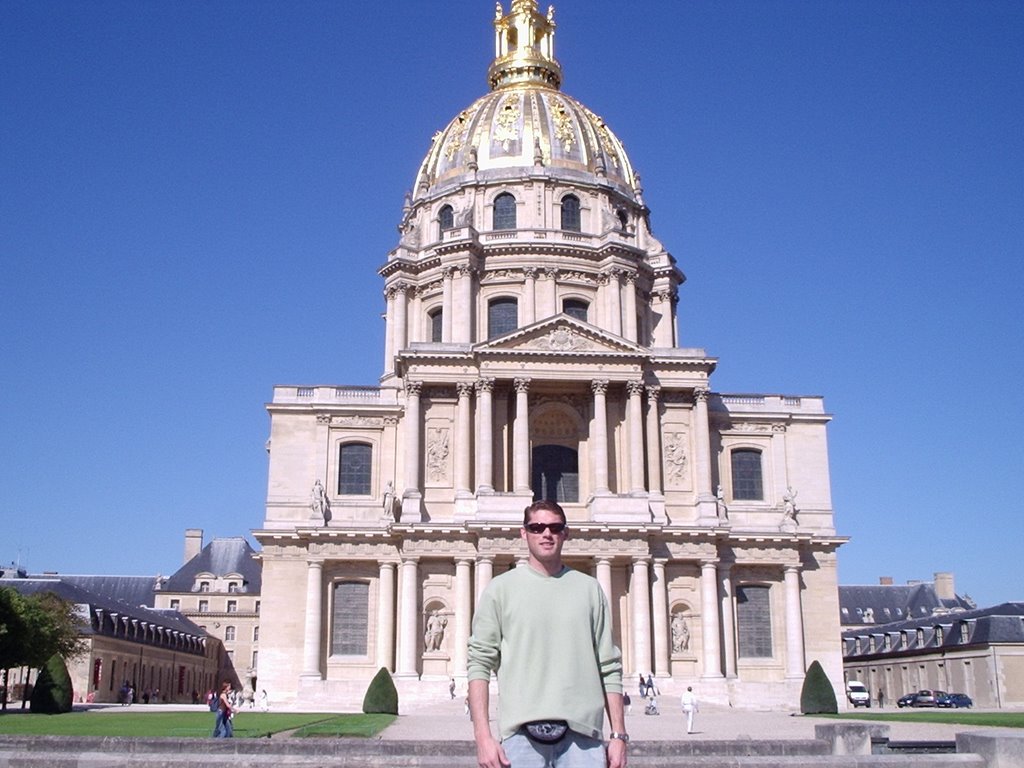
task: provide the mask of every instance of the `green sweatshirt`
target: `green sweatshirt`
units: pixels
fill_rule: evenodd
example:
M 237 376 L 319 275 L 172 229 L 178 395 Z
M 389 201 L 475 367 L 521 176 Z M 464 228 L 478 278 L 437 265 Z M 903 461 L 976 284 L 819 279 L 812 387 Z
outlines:
M 500 695 L 499 730 L 502 740 L 512 735 L 524 723 L 539 720 L 565 720 L 573 731 L 594 738 L 602 738 L 606 693 L 622 693 L 621 651 L 612 642 L 608 603 L 596 579 L 567 567 L 551 578 L 524 564 L 493 579 L 482 595 L 474 618 L 468 650 L 468 680 L 489 680 L 492 672 L 497 671 Z

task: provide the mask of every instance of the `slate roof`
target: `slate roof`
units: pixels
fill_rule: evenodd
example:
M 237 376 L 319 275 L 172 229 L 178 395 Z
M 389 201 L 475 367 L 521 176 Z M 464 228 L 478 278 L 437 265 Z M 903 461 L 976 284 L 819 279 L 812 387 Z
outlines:
M 943 600 L 938 597 L 933 583 L 919 583 L 911 585 L 869 585 L 839 586 L 840 620 L 842 626 L 859 626 L 869 624 L 880 624 L 911 619 L 919 619 L 947 613 L 972 609 L 976 607 L 970 599 L 958 596 L 952 600 Z
M 151 575 L 146 576 L 73 575 L 44 573 L 32 575 L 37 578 L 59 578 L 62 582 L 78 586 L 90 592 L 131 605 L 154 607 L 154 589 L 157 577 Z
M 261 590 L 261 563 L 255 558 L 256 552 L 243 537 L 217 538 L 206 545 L 199 553 L 163 582 L 161 592 L 191 592 L 195 590 L 198 575 L 209 574 L 219 577 L 237 574 L 242 577 L 241 593 L 259 594 Z

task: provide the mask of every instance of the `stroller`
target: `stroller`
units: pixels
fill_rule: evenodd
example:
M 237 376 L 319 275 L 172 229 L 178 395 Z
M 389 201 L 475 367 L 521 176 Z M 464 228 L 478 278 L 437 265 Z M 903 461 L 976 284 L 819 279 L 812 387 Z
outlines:
M 644 711 L 644 715 L 660 715 L 660 710 L 659 712 L 657 701 L 654 695 L 652 694 L 647 701 Z

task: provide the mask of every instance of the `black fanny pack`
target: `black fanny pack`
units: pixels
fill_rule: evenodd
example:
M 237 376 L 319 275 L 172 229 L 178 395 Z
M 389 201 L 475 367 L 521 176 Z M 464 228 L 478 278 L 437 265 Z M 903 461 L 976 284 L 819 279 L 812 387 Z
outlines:
M 534 721 L 523 725 L 524 730 L 529 738 L 545 744 L 551 744 L 556 743 L 562 740 L 568 732 L 569 728 L 567 722 L 563 721 Z

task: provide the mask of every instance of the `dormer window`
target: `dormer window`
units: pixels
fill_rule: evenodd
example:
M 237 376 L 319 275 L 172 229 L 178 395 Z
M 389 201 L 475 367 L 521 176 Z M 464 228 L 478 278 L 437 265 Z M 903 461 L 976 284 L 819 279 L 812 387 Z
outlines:
M 578 197 L 570 194 L 565 196 L 562 200 L 561 205 L 561 229 L 566 231 L 581 232 L 581 224 L 580 201 Z
M 493 229 L 500 230 L 516 229 L 517 225 L 516 206 L 516 201 L 513 195 L 509 193 L 502 193 L 495 198 L 493 205 Z
M 210 583 L 207 581 L 201 581 L 199 585 L 199 591 L 203 593 L 208 593 L 210 590 Z
M 237 593 L 239 590 L 239 586 L 237 582 L 232 581 L 228 583 L 228 593 Z

